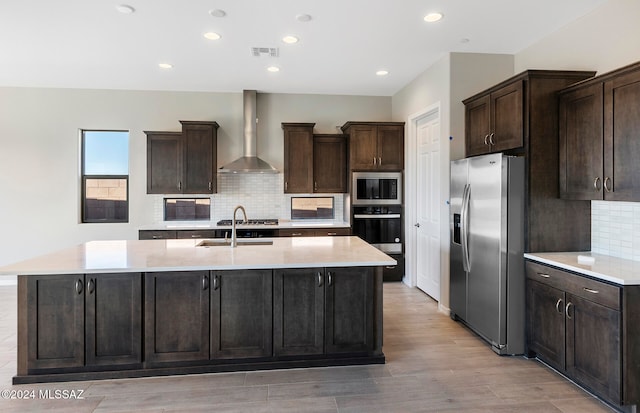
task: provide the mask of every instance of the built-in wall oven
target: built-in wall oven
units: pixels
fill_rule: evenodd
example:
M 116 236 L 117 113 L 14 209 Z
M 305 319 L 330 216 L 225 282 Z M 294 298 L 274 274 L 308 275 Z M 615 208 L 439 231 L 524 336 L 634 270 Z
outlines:
M 382 251 L 386 253 L 395 254 L 402 253 L 402 205 L 390 205 L 388 206 L 354 206 L 353 223 L 353 233 Z

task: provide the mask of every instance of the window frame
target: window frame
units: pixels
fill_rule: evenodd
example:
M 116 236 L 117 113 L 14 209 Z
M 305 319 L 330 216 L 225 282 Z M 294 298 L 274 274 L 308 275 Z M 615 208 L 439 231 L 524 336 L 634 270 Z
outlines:
M 129 193 L 130 185 L 129 178 L 130 174 L 124 175 L 89 175 L 85 174 L 85 132 L 114 132 L 127 133 L 127 144 L 128 148 L 127 159 L 127 166 L 129 170 L 130 161 L 129 157 L 130 137 L 130 130 L 104 129 L 80 129 L 80 151 L 81 157 L 80 162 L 81 204 L 81 223 L 129 223 L 130 191 Z M 124 179 L 126 183 L 126 212 L 124 219 L 90 219 L 86 217 L 86 181 L 89 179 L 113 179 L 115 180 Z

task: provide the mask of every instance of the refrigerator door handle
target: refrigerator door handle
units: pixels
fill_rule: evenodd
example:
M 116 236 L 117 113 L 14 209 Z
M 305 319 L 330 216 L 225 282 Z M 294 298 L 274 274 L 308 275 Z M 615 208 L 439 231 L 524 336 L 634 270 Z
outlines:
M 463 191 L 463 195 L 461 211 L 461 238 L 462 254 L 463 268 L 465 272 L 469 272 L 470 270 L 469 250 L 468 245 L 468 217 L 470 197 L 470 184 L 466 184 Z

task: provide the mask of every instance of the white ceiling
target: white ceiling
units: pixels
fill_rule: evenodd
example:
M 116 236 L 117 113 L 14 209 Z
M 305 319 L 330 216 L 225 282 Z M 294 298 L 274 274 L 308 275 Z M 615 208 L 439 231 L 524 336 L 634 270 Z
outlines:
M 515 53 L 597 7 L 606 0 L 258 0 L 119 0 L 45 0 L 0 0 L 0 86 L 235 92 L 248 89 L 274 93 L 305 93 L 391 96 L 448 52 Z M 250 47 L 278 47 L 280 55 L 276 58 L 251 56 Z M 440 22 L 429 24 L 423 21 L 424 14 L 439 10 L 445 17 Z M 300 42 L 289 46 L 280 40 L 286 34 L 298 35 Z M 120 14 L 115 7 L 124 3 L 136 8 L 133 14 Z M 202 35 L 213 30 L 223 37 L 217 41 L 206 40 Z M 223 9 L 227 15 L 219 19 L 208 14 L 211 9 Z M 294 16 L 305 13 L 313 18 L 305 23 L 297 21 Z M 157 67 L 160 62 L 172 63 L 174 69 L 164 70 Z M 274 64 L 282 69 L 277 73 L 266 72 L 266 67 Z M 380 68 L 390 71 L 386 77 L 375 76 Z

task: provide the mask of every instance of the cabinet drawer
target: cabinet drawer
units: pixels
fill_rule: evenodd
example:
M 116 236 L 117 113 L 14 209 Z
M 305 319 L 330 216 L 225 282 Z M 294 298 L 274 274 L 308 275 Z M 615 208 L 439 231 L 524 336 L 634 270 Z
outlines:
M 347 236 L 351 234 L 350 228 L 334 228 L 330 229 L 321 229 L 315 230 L 315 235 L 318 236 Z
M 188 239 L 211 238 L 215 238 L 215 230 L 182 230 L 176 231 L 177 239 Z
M 527 260 L 526 267 L 527 278 L 535 280 L 565 291 L 588 300 L 616 310 L 620 310 L 621 295 L 619 287 L 585 277 L 544 265 L 528 261 Z
M 139 240 L 162 239 L 176 239 L 176 231 L 172 230 L 139 230 Z
M 299 237 L 303 236 L 310 237 L 315 236 L 315 230 L 311 229 L 280 229 L 279 232 L 279 236 L 282 237 Z

